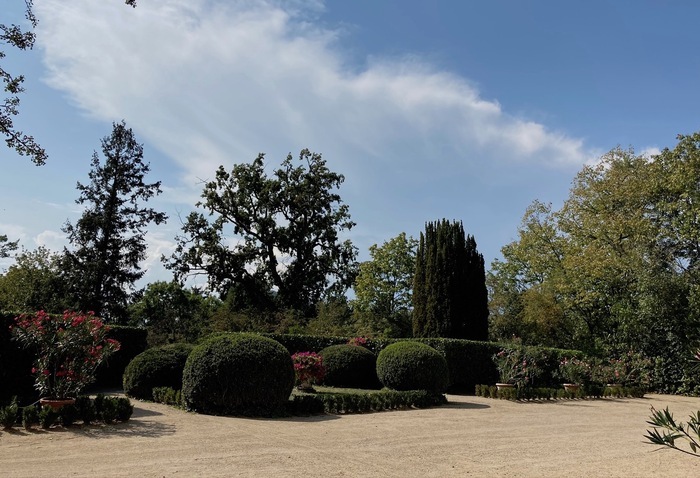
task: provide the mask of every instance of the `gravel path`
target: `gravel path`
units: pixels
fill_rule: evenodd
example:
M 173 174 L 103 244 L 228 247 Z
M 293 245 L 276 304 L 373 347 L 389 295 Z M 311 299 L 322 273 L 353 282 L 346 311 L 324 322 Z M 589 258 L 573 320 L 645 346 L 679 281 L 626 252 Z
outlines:
M 700 398 L 654 395 L 639 399 L 610 399 L 537 403 L 523 403 L 450 395 L 448 405 L 431 409 L 342 416 L 322 416 L 268 420 L 195 415 L 156 403 L 135 402 L 135 412 L 130 423 L 98 427 L 25 431 L 21 429 L 0 432 L 0 477 L 238 477 L 408 477 L 565 477 L 691 477 L 700 476 L 700 459 L 643 443 L 651 405 L 658 409 L 669 406 L 675 417 L 686 421 L 690 413 L 700 409 Z

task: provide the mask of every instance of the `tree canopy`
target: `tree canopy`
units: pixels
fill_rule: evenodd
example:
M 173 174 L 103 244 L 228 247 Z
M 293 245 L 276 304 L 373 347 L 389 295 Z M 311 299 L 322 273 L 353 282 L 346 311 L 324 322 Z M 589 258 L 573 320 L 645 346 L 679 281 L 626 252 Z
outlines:
M 411 335 L 412 326 L 411 321 L 413 279 L 418 241 L 402 232 L 397 236 L 385 242 L 380 246 L 374 244 L 369 249 L 371 259 L 360 264 L 359 272 L 353 287 L 356 298 L 352 303 L 359 329 L 365 334 L 376 336 L 407 337 Z
M 655 363 L 670 380 L 682 386 L 684 357 L 698 338 L 699 325 L 696 305 L 699 297 L 698 262 L 700 251 L 699 215 L 700 183 L 700 133 L 688 136 L 679 136 L 677 146 L 652 157 L 617 148 L 604 155 L 598 164 L 585 166 L 575 178 L 568 198 L 560 209 L 536 201 L 527 209 L 516 240 L 502 248 L 503 259 L 494 262 L 488 280 L 491 298 L 491 337 L 499 341 L 518 335 L 525 343 L 584 349 L 593 352 L 619 353 L 635 349 L 657 359 Z
M 90 184 L 77 183 L 77 188 L 80 193 L 76 203 L 85 206 L 82 215 L 75 225 L 67 222 L 62 230 L 68 235 L 71 247 L 64 250 L 66 279 L 82 311 L 90 310 L 108 320 L 122 322 L 126 320 L 126 310 L 129 296 L 135 282 L 144 275 L 139 263 L 145 258 L 146 248 L 145 235 L 147 226 L 152 223 L 160 224 L 166 221 L 167 215 L 141 204 L 161 193 L 160 182 L 146 183 L 145 178 L 150 170 L 149 164 L 143 161 L 143 147 L 136 140 L 132 130 L 122 122 L 113 124 L 112 134 L 102 139 L 103 163 L 96 151 L 91 159 Z
M 176 252 L 165 262 L 180 279 L 192 274 L 206 274 L 209 288 L 224 297 L 234 293 L 241 308 L 252 307 L 260 309 L 292 309 L 312 314 L 316 304 L 324 297 L 343 294 L 352 283 L 356 273 L 356 249 L 349 240 L 341 241 L 340 234 L 353 228 L 348 208 L 335 191 L 344 182 L 344 177 L 329 170 L 321 155 L 304 149 L 295 162 L 290 154 L 270 177 L 265 171 L 264 154 L 260 154 L 252 163 L 237 164 L 229 171 L 219 166 L 214 180 L 206 183 L 198 207 L 206 210 L 207 215 L 196 211 L 190 214 L 183 225 L 183 235 L 178 236 Z

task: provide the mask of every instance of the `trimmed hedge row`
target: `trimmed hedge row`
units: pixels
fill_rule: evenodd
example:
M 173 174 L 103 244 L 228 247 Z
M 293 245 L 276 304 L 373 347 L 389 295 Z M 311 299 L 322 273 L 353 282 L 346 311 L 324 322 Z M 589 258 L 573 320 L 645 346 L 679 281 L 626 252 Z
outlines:
M 489 385 L 477 385 L 475 388 L 476 395 L 487 398 L 492 398 L 512 400 L 545 400 L 568 399 L 585 399 L 606 397 L 619 398 L 642 398 L 645 393 L 644 389 L 637 387 L 612 387 L 593 384 L 590 384 L 575 391 L 570 391 L 562 388 L 536 387 L 538 388 L 527 387 L 519 388 L 515 387 L 498 390 L 497 386 Z
M 291 397 L 287 407 L 287 412 L 292 415 L 304 415 L 320 413 L 338 414 L 359 413 L 364 413 L 412 408 L 425 408 L 448 403 L 444 395 L 421 390 L 400 391 L 390 390 L 383 390 L 378 392 L 362 393 L 334 393 L 298 394 Z
M 432 347 L 442 354 L 447 362 L 449 377 L 449 392 L 472 394 L 477 384 L 492 384 L 497 382 L 499 377 L 496 367 L 492 360 L 492 356 L 508 345 L 491 342 L 441 338 L 368 339 L 365 347 L 378 355 L 381 350 L 394 343 L 402 341 L 411 341 L 423 343 Z M 330 345 L 346 344 L 350 337 L 324 337 L 305 335 L 277 334 L 261 334 L 279 342 L 286 347 L 291 354 L 299 352 L 319 352 Z M 534 385 L 540 387 L 559 385 L 559 381 L 553 375 L 562 359 L 576 357 L 582 358 L 586 356 L 580 351 L 541 347 L 526 347 L 526 349 L 538 352 L 543 356 L 543 368 L 545 372 Z

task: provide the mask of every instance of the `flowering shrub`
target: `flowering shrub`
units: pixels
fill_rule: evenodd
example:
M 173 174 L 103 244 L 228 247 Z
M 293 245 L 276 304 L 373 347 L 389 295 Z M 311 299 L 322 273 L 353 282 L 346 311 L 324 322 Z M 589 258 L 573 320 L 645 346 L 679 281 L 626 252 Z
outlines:
M 323 364 L 322 356 L 313 352 L 300 352 L 292 355 L 292 359 L 294 366 L 295 376 L 297 385 L 320 383 L 323 379 L 325 375 L 325 368 Z
M 355 337 L 350 339 L 348 342 L 349 345 L 366 347 L 369 338 L 360 336 L 361 337 Z
M 590 381 L 592 372 L 591 364 L 584 360 L 573 358 L 565 358 L 559 363 L 558 375 L 568 383 L 579 384 Z
M 542 373 L 542 369 L 537 362 L 537 358 L 531 354 L 527 353 L 523 347 L 517 347 L 513 348 L 504 348 L 492 357 L 499 373 L 501 383 L 507 383 L 519 386 L 531 385 L 534 379 Z
M 602 363 L 594 373 L 594 380 L 602 383 L 619 384 L 627 386 L 645 386 L 649 384 L 649 371 L 652 365 L 650 360 L 636 353 L 630 351 L 618 358 L 612 358 Z
M 119 342 L 105 337 L 109 327 L 104 325 L 91 311 L 86 314 L 68 311 L 61 316 L 51 316 L 42 310 L 32 315 L 23 314 L 16 318 L 13 330 L 14 338 L 27 347 L 35 348 L 38 356 L 31 371 L 35 378 L 35 387 L 43 397 L 61 399 L 75 396 L 94 380 L 95 371 L 102 361 L 120 347 Z

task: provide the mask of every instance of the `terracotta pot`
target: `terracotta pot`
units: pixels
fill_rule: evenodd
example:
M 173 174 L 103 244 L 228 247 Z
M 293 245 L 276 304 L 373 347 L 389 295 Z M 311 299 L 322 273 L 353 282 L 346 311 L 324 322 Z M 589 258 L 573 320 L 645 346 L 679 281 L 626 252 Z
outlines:
M 76 402 L 75 398 L 54 399 L 48 398 L 40 398 L 39 402 L 42 406 L 46 407 L 50 407 L 56 411 L 60 410 L 64 406 L 68 405 L 72 405 Z
M 579 389 L 580 388 L 580 384 L 566 383 L 563 384 L 565 390 L 571 392 L 577 392 Z
M 498 390 L 511 389 L 515 387 L 515 385 L 514 384 L 506 383 L 496 383 L 496 386 Z

